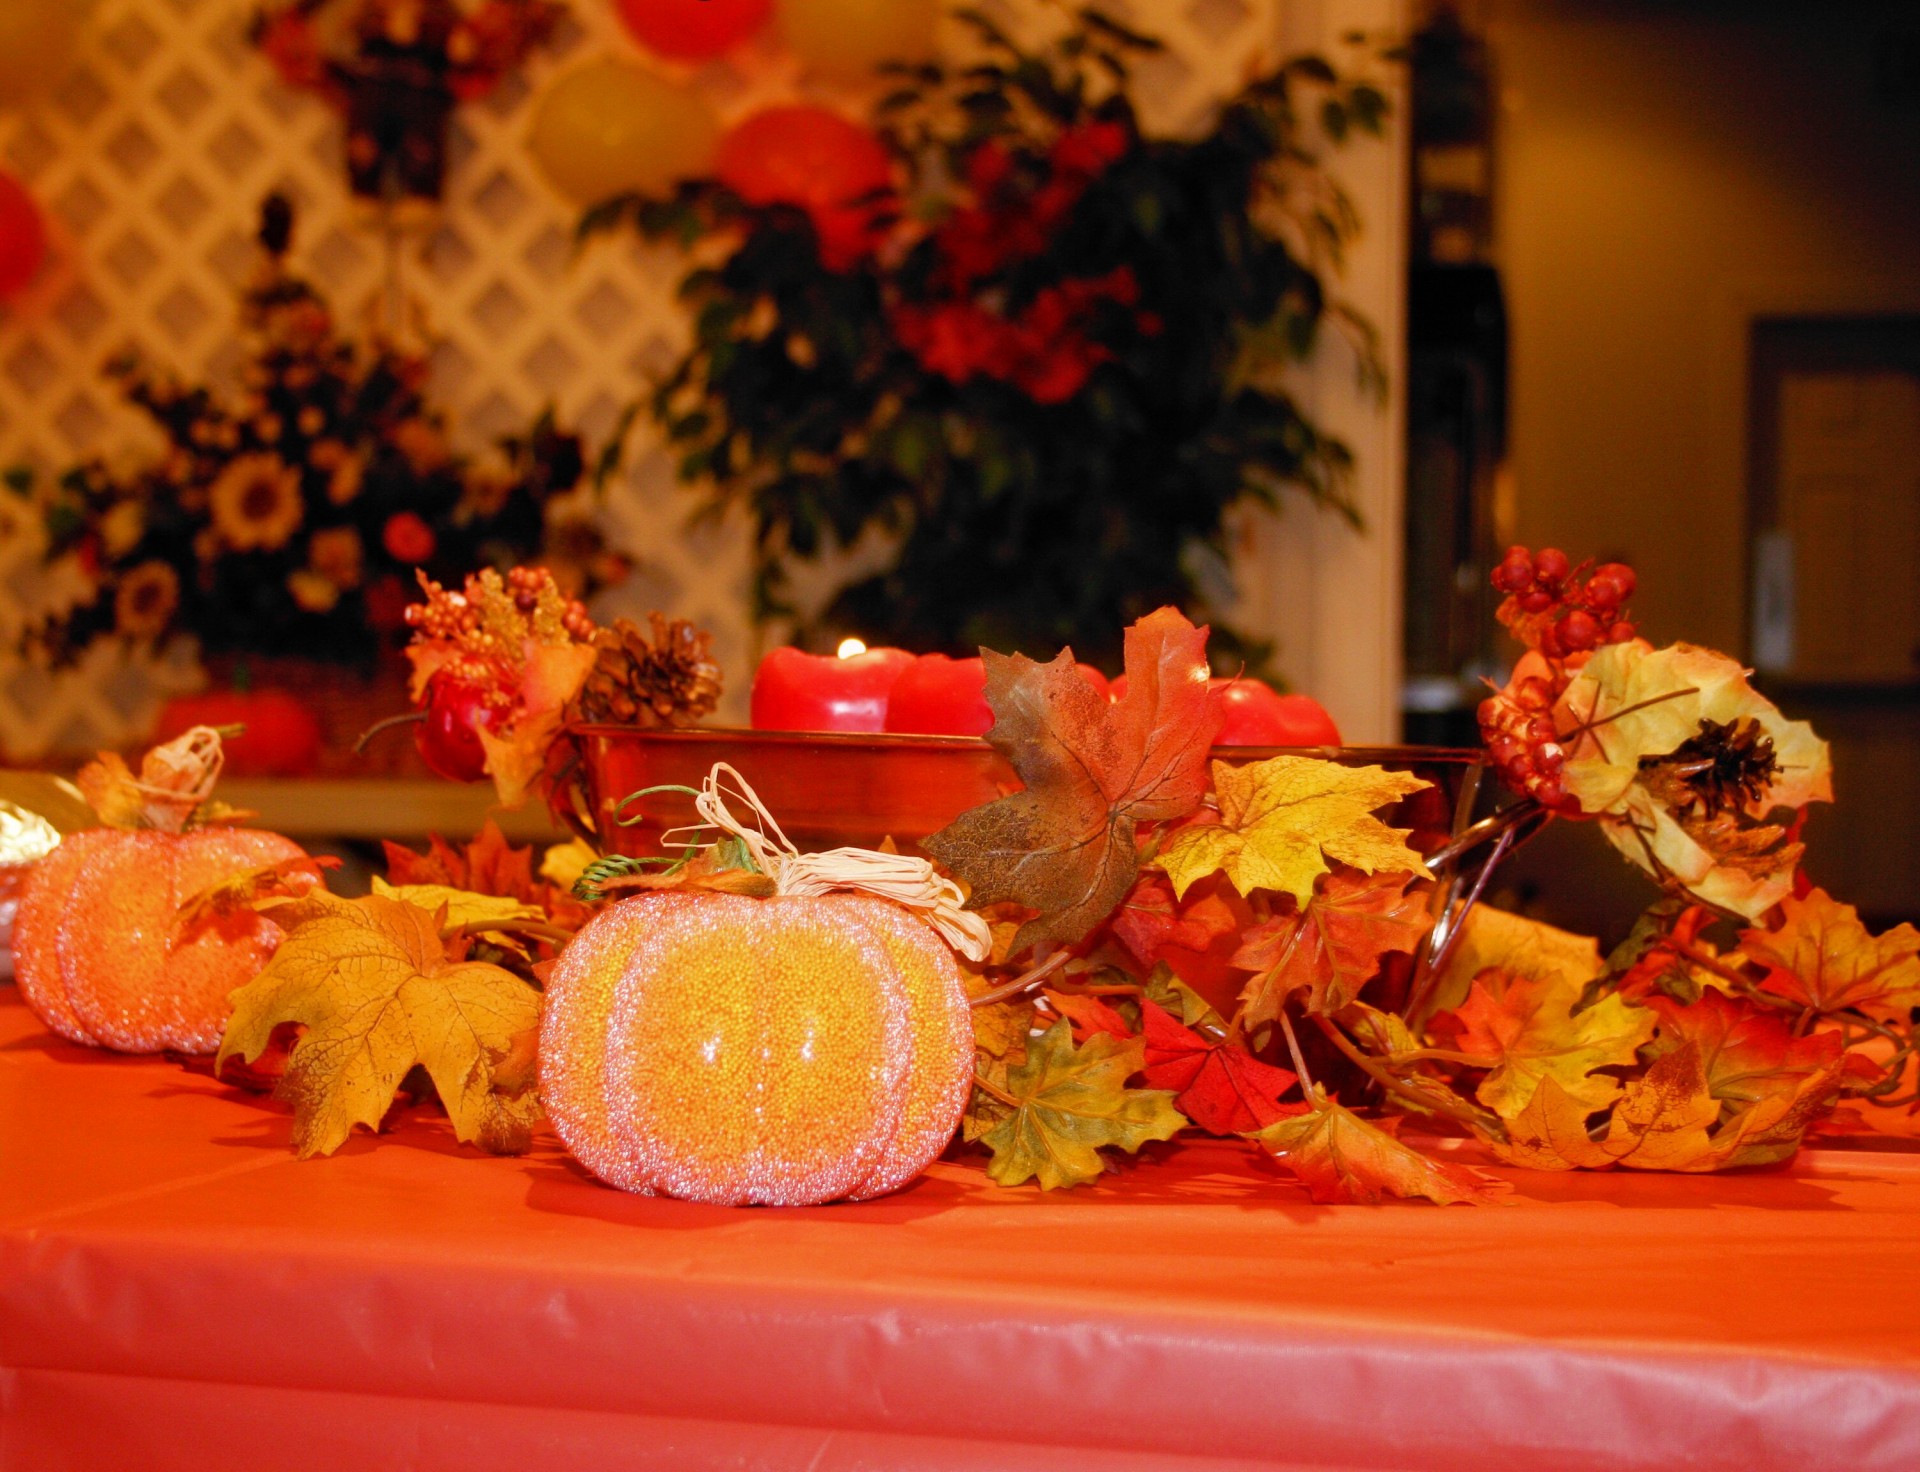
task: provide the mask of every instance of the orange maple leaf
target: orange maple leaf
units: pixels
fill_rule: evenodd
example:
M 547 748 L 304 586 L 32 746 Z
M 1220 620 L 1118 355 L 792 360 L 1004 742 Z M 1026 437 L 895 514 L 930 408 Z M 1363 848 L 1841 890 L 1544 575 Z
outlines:
M 1876 938 L 1865 929 L 1854 907 L 1837 903 L 1823 890 L 1815 888 L 1804 899 L 1791 895 L 1781 902 L 1781 921 L 1775 929 L 1744 931 L 1739 952 L 1767 970 L 1763 989 L 1822 1013 L 1851 1008 L 1883 1016 L 1902 1016 L 1920 1001 L 1920 930 L 1904 923 Z
M 1347 1006 L 1379 971 L 1387 952 L 1413 952 L 1432 925 L 1427 888 L 1410 889 L 1414 875 L 1388 872 L 1368 875 L 1342 864 L 1322 877 L 1305 909 L 1297 908 L 1289 895 L 1280 902 L 1290 908 L 1247 931 L 1232 965 L 1255 973 L 1243 990 L 1243 1025 L 1250 1029 L 1275 1020 L 1286 998 L 1304 990 L 1306 1011 L 1327 1016 Z
M 1206 952 L 1215 942 L 1239 930 L 1241 922 L 1230 903 L 1218 893 L 1205 890 L 1183 902 L 1176 900 L 1171 883 L 1158 873 L 1142 873 L 1112 918 L 1112 933 L 1143 967 L 1150 969 L 1168 959 L 1168 950 Z
M 1042 940 L 1076 942 L 1110 914 L 1132 886 L 1140 865 L 1135 839 L 1138 824 L 1182 818 L 1198 806 L 1207 789 L 1207 754 L 1223 720 L 1218 698 L 1207 686 L 1206 627 L 1196 628 L 1175 609 L 1162 608 L 1136 622 L 1125 632 L 1126 695 L 1109 705 L 1078 675 L 1070 649 L 1048 664 L 985 650 L 986 698 L 997 719 L 985 738 L 1009 758 L 1026 789 L 971 810 L 925 841 L 923 847 L 969 885 L 973 909 L 1009 901 L 1039 912 L 1015 936 L 1014 953 Z
M 1441 1204 L 1493 1202 L 1504 1189 L 1504 1185 L 1469 1167 L 1433 1160 L 1315 1090 L 1310 1093 L 1308 1111 L 1276 1122 L 1252 1136 L 1295 1173 L 1316 1203 L 1377 1203 L 1388 1195 L 1405 1198 L 1421 1197 Z
M 1662 995 L 1649 996 L 1644 1003 L 1661 1019 L 1651 1050 L 1656 1058 L 1688 1043 L 1697 1048 L 1709 1095 L 1725 1103 L 1747 1104 L 1776 1093 L 1794 1091 L 1807 1076 L 1827 1070 L 1844 1050 L 1840 1035 L 1829 1031 L 1796 1038 L 1783 1019 L 1748 1002 L 1711 989 L 1689 1006 Z

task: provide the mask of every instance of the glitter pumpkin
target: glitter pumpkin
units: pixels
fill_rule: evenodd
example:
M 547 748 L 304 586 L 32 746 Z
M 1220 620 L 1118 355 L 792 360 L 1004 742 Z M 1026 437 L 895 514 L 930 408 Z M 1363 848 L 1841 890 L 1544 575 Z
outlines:
M 973 1073 L 972 1031 L 960 972 L 951 950 L 924 922 L 891 902 L 852 895 L 750 897 L 700 893 L 660 893 L 621 901 L 600 914 L 569 943 L 548 981 L 540 1047 L 542 1101 L 568 1149 L 599 1178 L 623 1189 L 718 1204 L 804 1205 L 882 1195 L 910 1183 L 945 1146 L 960 1119 Z
M 228 993 L 254 977 L 280 943 L 280 929 L 250 910 L 214 916 L 183 930 L 180 908 L 199 893 L 251 871 L 306 856 L 296 843 L 272 833 L 209 826 L 183 834 L 98 828 L 70 835 L 36 867 L 24 890 L 14 932 L 16 975 L 24 999 L 52 1031 L 72 1041 L 132 1052 L 214 1053 L 229 1012 Z

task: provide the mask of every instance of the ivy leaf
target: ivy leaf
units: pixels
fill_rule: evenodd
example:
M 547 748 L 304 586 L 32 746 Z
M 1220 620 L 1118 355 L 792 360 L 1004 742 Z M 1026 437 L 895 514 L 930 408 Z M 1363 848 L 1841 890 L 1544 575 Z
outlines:
M 973 909 L 1010 901 L 1040 912 L 1014 938 L 1015 953 L 1043 940 L 1077 942 L 1109 914 L 1130 889 L 1139 869 L 1135 838 L 1139 823 L 1177 819 L 1195 810 L 1206 790 L 1205 758 L 1222 720 L 1218 699 L 1207 687 L 1206 631 L 1165 607 L 1136 622 L 1125 632 L 1126 694 L 1109 705 L 1077 674 L 1070 649 L 1048 664 L 985 650 L 986 698 L 997 719 L 986 739 L 1005 754 L 1025 784 L 1025 790 L 972 809 L 922 845 L 970 887 Z
M 293 1143 L 301 1158 L 334 1152 L 358 1124 L 377 1130 L 403 1077 L 417 1064 L 425 1067 L 460 1139 L 502 1154 L 525 1150 L 538 1108 L 532 1095 L 496 1092 L 494 1068 L 514 1056 L 516 1040 L 539 1022 L 540 998 L 532 988 L 502 968 L 478 962 L 449 963 L 444 953 L 437 914 L 392 898 L 375 895 L 349 901 L 318 890 L 273 912 L 288 936 L 259 976 L 233 993 L 234 1009 L 216 1063 L 216 1072 L 232 1056 L 251 1063 L 266 1049 L 276 1028 L 290 1022 L 305 1026 L 275 1093 L 295 1108 Z
M 1404 841 L 1409 830 L 1394 830 L 1370 814 L 1430 785 L 1420 778 L 1374 766 L 1350 767 L 1316 758 L 1282 756 L 1242 766 L 1215 761 L 1213 771 L 1221 822 L 1189 824 L 1172 834 L 1156 860 L 1181 896 L 1196 881 L 1219 870 L 1245 895 L 1261 888 L 1291 895 L 1303 906 L 1310 901 L 1316 879 L 1329 870 L 1329 860 L 1341 861 L 1370 874 L 1382 870 L 1432 877 L 1422 860 Z
M 1772 931 L 1748 930 L 1741 935 L 1740 953 L 1767 970 L 1764 989 L 1822 1013 L 1851 1008 L 1886 1017 L 1900 1016 L 1920 1003 L 1920 930 L 1904 923 L 1876 938 L 1861 923 L 1854 907 L 1836 902 L 1823 890 L 1815 888 L 1804 899 L 1791 895 L 1781 902 L 1781 921 Z
M 1326 874 L 1308 903 L 1248 929 L 1232 965 L 1255 972 L 1243 991 L 1243 1025 L 1250 1029 L 1274 1021 L 1288 996 L 1305 990 L 1305 1010 L 1327 1016 L 1347 1006 L 1379 971 L 1386 952 L 1414 952 L 1433 923 L 1425 890 L 1408 891 L 1413 876 L 1407 873 L 1367 875 L 1343 866 Z
M 1452 1015 L 1458 1026 L 1458 1050 L 1487 1060 L 1491 1070 L 1478 1086 L 1475 1097 L 1505 1119 L 1521 1113 L 1544 1079 L 1553 1078 L 1572 1101 L 1594 1110 L 1612 1100 L 1619 1091 L 1618 1080 L 1593 1072 L 1602 1067 L 1636 1064 L 1638 1050 L 1653 1035 L 1655 1014 L 1608 995 L 1575 1015 L 1571 1010 L 1580 993 L 1559 980 L 1541 981 L 1491 969 L 1476 979 L 1465 1002 Z
M 1314 1201 L 1322 1204 L 1377 1203 L 1385 1197 L 1424 1198 L 1440 1204 L 1493 1202 L 1501 1187 L 1477 1170 L 1430 1159 L 1327 1097 L 1310 1097 L 1308 1112 L 1276 1122 L 1252 1136 L 1300 1179 Z
M 1171 1139 L 1187 1122 L 1173 1106 L 1170 1091 L 1125 1088 L 1126 1080 L 1143 1068 L 1145 1047 L 1138 1038 L 1124 1043 L 1102 1034 L 1075 1048 L 1068 1023 L 1062 1019 L 1039 1038 L 1029 1039 L 1026 1060 L 1007 1069 L 1000 1087 L 1015 1103 L 1001 1105 L 1005 1114 L 978 1137 L 994 1154 L 987 1171 L 998 1184 L 1011 1187 L 1035 1178 L 1044 1190 L 1095 1181 L 1107 1165 L 1101 1148 L 1116 1147 L 1132 1152 L 1149 1141 Z
M 1157 1004 L 1144 1000 L 1141 1007 L 1145 1054 L 1144 1081 L 1151 1087 L 1175 1090 L 1174 1105 L 1200 1128 L 1216 1135 L 1236 1135 L 1256 1131 L 1304 1109 L 1304 1105 L 1283 1106 L 1278 1098 L 1296 1083 L 1295 1073 L 1255 1058 L 1244 1046 L 1233 1042 L 1210 1042 L 1183 1026 Z

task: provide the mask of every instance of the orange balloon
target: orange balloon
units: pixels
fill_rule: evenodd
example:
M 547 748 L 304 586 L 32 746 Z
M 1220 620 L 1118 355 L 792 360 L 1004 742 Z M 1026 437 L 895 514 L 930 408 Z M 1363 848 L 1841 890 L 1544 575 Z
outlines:
M 32 196 L 10 175 L 0 174 L 0 299 L 9 298 L 24 289 L 38 273 L 45 259 L 47 243 L 43 218 Z
M 782 0 L 779 25 L 789 48 L 816 75 L 847 82 L 873 81 L 876 68 L 884 62 L 918 62 L 933 56 L 939 0 Z
M 771 0 L 671 0 L 616 0 L 616 8 L 625 26 L 640 44 L 664 58 L 686 61 L 705 60 L 725 53 L 757 31 L 766 21 L 772 10 Z
M 702 176 L 710 170 L 719 127 L 708 109 L 695 95 L 631 64 L 604 58 L 588 62 L 558 79 L 541 98 L 535 110 L 528 141 L 529 151 L 557 189 L 582 207 L 625 193 L 659 194 L 679 181 Z
M 841 1198 L 866 1199 L 897 1189 L 916 1177 L 950 1140 L 970 1090 L 973 1066 L 972 1027 L 959 969 L 951 951 L 925 923 L 886 901 L 852 896 L 752 898 L 675 892 L 629 899 L 605 909 L 568 944 L 548 980 L 540 1041 L 541 1095 L 550 1118 L 571 1152 L 601 1179 L 624 1189 L 719 1204 L 810 1205 Z
M 820 238 L 822 259 L 832 269 L 846 269 L 872 248 L 879 234 L 878 207 L 870 198 L 893 184 L 892 158 L 876 136 L 866 129 L 823 107 L 797 104 L 766 108 L 736 125 L 722 138 L 714 171 L 719 179 L 747 202 L 758 205 L 788 204 L 807 211 Z
M 36 866 L 24 889 L 14 931 L 16 979 L 29 1006 L 53 1031 L 71 1040 L 131 1052 L 177 1051 L 200 1054 L 215 1053 L 229 1015 L 228 993 L 254 978 L 279 945 L 280 928 L 250 910 L 212 918 L 182 934 L 179 907 L 215 885 L 257 869 L 307 856 L 295 843 L 269 832 L 212 827 L 181 834 L 99 828 L 72 834 Z

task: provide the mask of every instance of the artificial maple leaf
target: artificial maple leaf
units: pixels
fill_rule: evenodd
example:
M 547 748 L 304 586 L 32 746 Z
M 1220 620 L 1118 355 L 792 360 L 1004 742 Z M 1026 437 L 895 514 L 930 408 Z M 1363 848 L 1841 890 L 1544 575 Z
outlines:
M 1309 1091 L 1308 1112 L 1278 1121 L 1251 1136 L 1296 1174 L 1315 1202 L 1323 1204 L 1378 1203 L 1385 1197 L 1422 1198 L 1441 1204 L 1491 1202 L 1501 1193 L 1498 1183 L 1470 1168 L 1433 1160 L 1316 1091 Z
M 1014 937 L 1015 954 L 1044 939 L 1076 943 L 1109 914 L 1130 889 L 1139 869 L 1135 837 L 1138 824 L 1182 818 L 1198 806 L 1206 787 L 1206 755 L 1222 721 L 1218 698 L 1207 686 L 1206 628 L 1196 628 L 1174 609 L 1164 607 L 1136 622 L 1125 632 L 1126 694 L 1110 705 L 1078 675 L 1069 649 L 1048 664 L 985 650 L 986 698 L 997 719 L 985 738 L 1008 757 L 1026 789 L 971 810 L 923 842 L 923 847 L 968 885 L 972 909 L 1010 901 L 1039 912 Z
M 1611 844 L 1656 878 L 1664 871 L 1705 902 L 1756 920 L 1788 893 L 1801 851 L 1784 830 L 1762 822 L 1769 812 L 1833 799 L 1828 748 L 1805 723 L 1788 721 L 1748 683 L 1746 670 L 1723 654 L 1683 643 L 1655 651 L 1642 640 L 1603 646 L 1571 681 L 1554 713 L 1567 753 L 1563 778 L 1567 790 L 1601 825 Z M 1697 801 L 1701 783 L 1715 777 L 1710 759 L 1688 760 L 1706 732 L 1763 737 L 1766 760 L 1732 787 L 1731 808 Z
M 1416 1051 L 1420 1045 L 1405 1021 L 1398 1015 L 1380 1010 L 1367 1003 L 1355 1001 L 1336 1014 L 1334 1020 L 1351 1036 L 1372 1053 L 1386 1057 Z
M 293 1143 L 301 1157 L 330 1153 L 347 1139 L 355 1123 L 377 1130 L 402 1080 L 416 1064 L 425 1067 L 460 1139 L 503 1154 L 525 1149 L 538 1107 L 531 1094 L 509 1097 L 494 1089 L 494 1059 L 511 1056 L 516 1038 L 538 1024 L 540 995 L 509 971 L 479 962 L 448 962 L 435 913 L 380 895 L 347 901 L 318 890 L 273 911 L 288 936 L 257 978 L 233 992 L 234 1009 L 215 1066 L 234 1056 L 250 1062 L 266 1049 L 277 1027 L 297 1022 L 307 1029 L 293 1049 L 276 1093 L 295 1108 Z
M 1717 959 L 1712 946 L 1701 934 L 1717 918 L 1707 907 L 1667 897 L 1655 904 L 1638 919 L 1628 937 L 1607 956 L 1608 975 L 1588 985 L 1594 995 L 1603 986 L 1627 1000 L 1638 1002 L 1660 994 L 1687 1005 L 1710 989 L 1726 989 L 1728 981 L 1681 953 L 1680 947 Z
M 570 931 L 579 929 L 594 913 L 591 907 L 573 899 L 567 888 L 535 877 L 531 846 L 513 847 L 492 817 L 486 820 L 476 837 L 458 848 L 436 834 L 430 835 L 428 852 L 422 855 L 391 841 L 383 842 L 389 883 L 398 886 L 439 885 L 450 889 L 517 900 L 540 909 L 553 924 Z
M 1154 1002 L 1143 1001 L 1141 1008 L 1145 1055 L 1144 1080 L 1147 1086 L 1175 1091 L 1174 1105 L 1198 1127 L 1216 1135 L 1237 1135 L 1259 1130 L 1305 1107 L 1281 1105 L 1278 1098 L 1296 1083 L 1295 1073 L 1255 1058 L 1244 1046 L 1233 1042 L 1210 1042 L 1182 1025 Z
M 1160 874 L 1142 873 L 1113 916 L 1110 926 L 1112 933 L 1143 967 L 1151 969 L 1165 960 L 1168 947 L 1204 953 L 1214 942 L 1239 930 L 1241 922 L 1225 899 L 1214 893 L 1201 894 L 1185 905 L 1178 901 L 1168 880 Z
M 1848 1069 L 1848 1058 L 1839 1058 L 1799 1079 L 1792 1089 L 1768 1094 L 1723 1123 L 1715 1133 L 1708 1153 L 1679 1168 L 1693 1172 L 1772 1164 L 1791 1157 L 1797 1151 L 1808 1129 L 1831 1113 Z
M 1035 1022 L 1035 1009 L 1031 1000 L 1015 999 L 1010 1001 L 971 1007 L 971 1013 L 977 1051 L 991 1058 L 1016 1061 L 1024 1057 L 1027 1041 Z
M 1883 1017 L 1904 1017 L 1908 1009 L 1920 1004 L 1920 930 L 1904 923 L 1877 937 L 1870 935 L 1853 907 L 1838 903 L 1818 887 L 1803 898 L 1790 895 L 1781 902 L 1781 920 L 1771 931 L 1749 930 L 1741 935 L 1739 953 L 1767 970 L 1764 989 L 1822 1013 L 1852 1008 Z
M 1806 1077 L 1829 1071 L 1845 1049 L 1839 1033 L 1826 1032 L 1797 1037 L 1780 1015 L 1719 991 L 1705 991 L 1692 1005 L 1683 1005 L 1664 995 L 1650 996 L 1644 1004 L 1660 1018 L 1652 1049 L 1655 1057 L 1689 1044 L 1697 1049 L 1709 1094 L 1724 1106 L 1749 1104 L 1783 1093 L 1793 1093 Z
M 1316 880 L 1337 860 L 1370 874 L 1383 870 L 1432 877 L 1421 858 L 1404 842 L 1410 830 L 1393 830 L 1371 813 L 1430 785 L 1424 779 L 1375 766 L 1351 767 L 1317 758 L 1282 756 L 1240 766 L 1216 760 L 1212 770 L 1221 821 L 1189 824 L 1171 835 L 1155 860 L 1171 879 L 1177 895 L 1208 874 L 1223 871 L 1243 895 L 1261 889 L 1290 894 L 1302 905 L 1309 903 Z
M 1144 1066 L 1144 1044 L 1138 1039 L 1123 1042 L 1103 1034 L 1076 1048 L 1064 1019 L 1028 1043 L 1026 1059 L 1007 1068 L 996 1086 L 1012 1103 L 996 1099 L 1004 1114 L 978 1137 L 993 1152 L 987 1173 L 1002 1186 L 1015 1186 L 1034 1178 L 1047 1190 L 1096 1180 L 1108 1164 L 1099 1150 L 1111 1146 L 1133 1152 L 1149 1141 L 1169 1139 L 1188 1123 L 1173 1106 L 1170 1091 L 1126 1088 L 1126 1081 Z
M 1124 1041 L 1136 1035 L 1124 1018 L 1106 1001 L 1096 996 L 1049 990 L 1044 995 L 1057 1014 L 1066 1018 L 1072 1025 L 1075 1041 L 1083 1043 L 1093 1036 L 1104 1034 Z
M 1242 992 L 1242 1024 L 1250 1030 L 1274 1021 L 1287 997 L 1303 990 L 1305 1011 L 1325 1016 L 1345 1008 L 1379 971 L 1386 952 L 1413 952 L 1433 924 L 1426 891 L 1407 889 L 1414 877 L 1407 873 L 1364 874 L 1343 865 L 1322 877 L 1308 903 L 1284 911 L 1246 931 L 1231 964 L 1255 973 Z
M 1571 1010 L 1580 993 L 1558 979 L 1543 981 L 1490 969 L 1475 980 L 1465 1001 L 1453 1013 L 1459 1051 L 1479 1058 L 1491 1069 L 1475 1091 L 1477 1099 L 1505 1119 L 1520 1114 L 1544 1079 L 1553 1078 L 1573 1101 L 1594 1110 L 1616 1097 L 1619 1081 L 1594 1072 L 1601 1067 L 1635 1064 L 1638 1049 L 1652 1036 L 1655 1014 L 1608 995 L 1576 1014 Z
M 322 871 L 340 868 L 341 860 L 332 856 L 302 856 L 251 870 L 224 880 L 190 897 L 179 906 L 174 944 L 178 945 L 200 927 L 242 910 L 260 909 L 274 901 L 303 897 L 321 878 Z
M 1528 1103 L 1508 1123 L 1507 1142 L 1490 1141 L 1498 1155 L 1514 1164 L 1543 1169 L 1602 1169 L 1613 1165 L 1652 1170 L 1693 1171 L 1718 1169 L 1708 1128 L 1720 1117 L 1720 1105 L 1709 1094 L 1698 1047 L 1688 1040 L 1655 1061 L 1641 1078 L 1631 1081 L 1619 1095 L 1599 1139 L 1592 1138 L 1587 1121 L 1594 1107 L 1573 1097 L 1554 1077 L 1544 1078 Z
M 1431 1006 L 1436 1012 L 1454 1009 L 1466 998 L 1474 978 L 1491 968 L 1546 981 L 1560 981 L 1576 992 L 1605 970 L 1598 941 L 1480 902 L 1469 911 L 1433 987 Z

